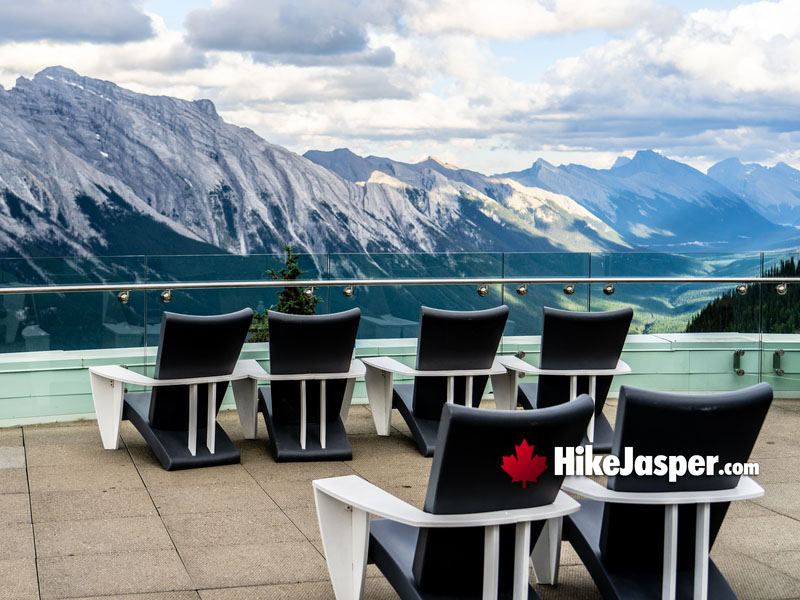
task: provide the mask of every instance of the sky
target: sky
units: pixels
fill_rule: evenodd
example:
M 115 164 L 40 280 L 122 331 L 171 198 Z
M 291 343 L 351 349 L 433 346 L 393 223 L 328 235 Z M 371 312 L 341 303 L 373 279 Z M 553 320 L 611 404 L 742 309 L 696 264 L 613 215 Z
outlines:
M 540 157 L 554 164 L 576 163 L 608 169 L 619 155 L 631 156 L 639 149 L 652 149 L 705 171 L 712 163 L 731 157 L 772 166 L 780 160 L 800 169 L 800 0 L 782 0 L 747 3 L 730 0 L 323 0 L 0 0 L 0 85 L 11 89 L 19 76 L 28 78 L 48 66 L 61 65 L 142 93 L 212 100 L 224 119 L 298 153 L 347 147 L 356 153 L 414 162 L 433 156 L 457 166 L 491 174 L 525 169 Z

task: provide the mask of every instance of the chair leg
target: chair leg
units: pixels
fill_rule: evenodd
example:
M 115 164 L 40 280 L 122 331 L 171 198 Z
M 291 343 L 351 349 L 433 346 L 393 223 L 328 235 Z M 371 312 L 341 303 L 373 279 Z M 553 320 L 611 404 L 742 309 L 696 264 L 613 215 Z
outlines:
M 232 381 L 232 384 L 237 411 L 245 439 L 256 439 L 257 434 L 258 391 L 257 380 L 250 378 Z
M 207 431 L 206 444 L 210 454 L 215 454 L 216 432 L 216 395 L 217 385 L 212 383 L 207 385 Z
M 393 386 L 393 374 L 376 368 L 366 364 L 365 380 L 370 407 L 378 436 L 389 436 L 390 430 L 392 408 Z
M 662 582 L 662 600 L 674 600 L 676 596 L 677 576 L 677 544 L 678 522 L 678 505 L 666 505 L 665 510 L 664 533 L 664 548 Z
M 516 524 L 514 564 L 513 585 L 513 600 L 528 600 L 528 594 L 530 571 L 530 536 L 531 522 L 522 522 Z
M 300 443 L 301 449 L 306 450 L 307 430 L 307 414 L 306 391 L 306 381 L 301 379 L 300 386 Z
M 191 455 L 196 457 L 197 433 L 197 414 L 198 410 L 197 389 L 197 384 L 191 384 L 189 387 L 189 415 L 188 438 L 188 448 Z
M 326 428 L 327 424 L 326 397 L 326 380 L 320 380 L 320 428 L 319 432 L 320 440 L 320 445 L 322 449 L 326 449 Z
M 499 547 L 500 527 L 496 525 L 485 527 L 484 540 L 484 556 L 483 587 L 482 600 L 496 600 L 498 595 L 499 575 Z
M 562 517 L 557 517 L 546 521 L 543 529 L 535 545 L 531 556 L 534 573 L 539 584 L 557 585 L 560 556 L 562 532 Z
M 364 586 L 369 536 L 369 513 L 354 508 L 315 489 L 314 493 L 319 525 L 327 564 L 336 600 L 357 600 L 361 598 Z
M 694 593 L 694 600 L 706 600 L 708 596 L 709 562 L 708 556 L 709 552 L 710 503 L 699 503 L 697 507 L 695 541 Z
M 497 409 L 504 410 L 514 410 L 517 404 L 518 384 L 518 371 L 509 370 L 507 373 L 491 376 L 492 387 L 495 399 Z

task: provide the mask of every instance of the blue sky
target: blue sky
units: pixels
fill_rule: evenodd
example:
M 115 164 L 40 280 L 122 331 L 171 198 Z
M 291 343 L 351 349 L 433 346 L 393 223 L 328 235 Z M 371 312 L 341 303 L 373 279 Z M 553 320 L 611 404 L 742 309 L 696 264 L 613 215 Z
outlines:
M 490 173 L 524 169 L 539 157 L 556 164 L 576 162 L 597 167 L 609 167 L 616 157 L 649 147 L 702 169 L 731 156 L 768 165 L 783 161 L 800 168 L 800 99 L 800 1 L 792 0 L 758 2 L 665 0 L 482 0 L 140 0 L 29 0 L 0 3 L 0 84 L 11 88 L 18 76 L 28 77 L 55 63 L 144 93 L 211 99 L 227 122 L 249 127 L 268 140 L 296 151 L 348 147 L 360 154 L 375 154 L 413 162 L 431 155 L 457 165 Z

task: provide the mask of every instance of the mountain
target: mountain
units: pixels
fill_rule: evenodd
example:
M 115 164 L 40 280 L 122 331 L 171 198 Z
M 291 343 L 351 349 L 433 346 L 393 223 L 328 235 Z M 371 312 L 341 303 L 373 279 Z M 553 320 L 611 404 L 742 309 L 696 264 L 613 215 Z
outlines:
M 538 188 L 527 187 L 514 180 L 486 176 L 474 171 L 459 169 L 431 157 L 418 163 L 410 164 L 376 156 L 361 157 L 346 149 L 339 149 L 328 152 L 312 150 L 305 153 L 304 157 L 336 173 L 344 178 L 367 186 L 377 184 L 404 188 L 420 210 L 426 211 L 431 198 L 437 198 L 440 205 L 451 204 L 465 218 L 478 224 L 485 233 L 497 235 L 496 249 L 522 250 L 534 240 L 539 238 L 542 250 L 567 251 L 623 251 L 631 248 L 619 234 L 569 197 Z
M 717 163 L 708 169 L 708 176 L 717 181 L 751 203 L 751 206 L 773 222 L 790 225 L 800 225 L 800 172 L 782 162 L 772 167 L 767 167 L 757 164 L 744 164 L 738 159 L 732 158 Z
M 237 254 L 276 252 L 287 242 L 307 252 L 401 252 L 599 249 L 623 249 L 625 243 L 608 227 L 569 200 L 551 197 L 536 199 L 507 185 L 504 197 L 520 204 L 516 209 L 460 182 L 454 184 L 431 168 L 415 175 L 411 184 L 391 176 L 372 178 L 358 171 L 341 175 L 257 136 L 253 131 L 223 122 L 209 100 L 190 101 L 132 93 L 112 83 L 83 76 L 63 67 L 50 67 L 30 79 L 19 78 L 11 90 L 0 89 L 0 256 L 58 255 L 93 255 L 226 252 Z
M 749 203 L 721 183 L 685 164 L 668 159 L 653 151 L 638 151 L 631 160 L 618 160 L 611 169 L 601 170 L 573 164 L 556 167 L 540 158 L 528 169 L 496 176 L 515 180 L 525 185 L 539 187 L 572 198 L 612 227 L 632 244 L 654 250 L 676 251 L 696 249 L 723 250 L 747 250 L 762 249 L 765 243 L 779 245 L 796 235 L 796 231 L 774 224 L 751 207 Z

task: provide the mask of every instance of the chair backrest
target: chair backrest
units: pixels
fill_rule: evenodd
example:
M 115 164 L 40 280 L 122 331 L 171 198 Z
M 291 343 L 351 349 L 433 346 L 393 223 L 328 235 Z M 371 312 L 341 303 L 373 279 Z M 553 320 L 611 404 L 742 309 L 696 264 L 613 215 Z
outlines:
M 421 370 L 490 369 L 496 354 L 510 310 L 504 305 L 490 309 L 471 311 L 449 311 L 422 306 L 420 312 L 420 326 L 418 340 L 416 369 Z M 415 417 L 438 420 L 446 400 L 446 377 L 419 377 L 414 380 L 413 409 Z M 473 406 L 479 406 L 488 377 L 474 377 L 472 398 Z M 456 403 L 464 404 L 466 377 L 456 377 L 454 384 L 454 398 Z
M 746 389 L 718 394 L 684 394 L 657 392 L 622 386 L 619 399 L 612 453 L 622 457 L 626 447 L 633 448 L 633 456 L 718 456 L 719 460 L 712 473 L 699 476 L 685 475 L 670 483 L 667 476 L 615 476 L 608 479 L 608 489 L 636 492 L 701 491 L 735 488 L 740 476 L 719 474 L 719 468 L 727 463 L 747 462 L 773 398 L 772 388 L 766 382 Z M 605 504 L 599 547 L 607 564 L 631 566 L 657 571 L 661 569 L 664 525 L 664 507 L 619 504 Z M 694 552 L 695 505 L 687 505 L 679 511 L 678 558 L 680 566 L 692 564 Z M 730 503 L 713 503 L 711 507 L 710 545 L 712 545 Z
M 424 507 L 425 511 L 440 514 L 480 512 L 540 506 L 554 502 L 564 477 L 554 475 L 554 448 L 558 446 L 577 446 L 582 439 L 592 412 L 592 399 L 584 395 L 569 404 L 533 411 L 497 411 L 447 404 L 443 410 Z M 446 593 L 450 596 L 480 594 L 483 566 L 483 528 L 422 529 L 419 534 L 413 565 L 414 576 L 420 589 L 432 593 Z M 510 589 L 512 585 L 513 547 L 513 524 L 501 532 L 501 589 Z M 538 457 L 544 457 L 545 469 L 532 481 L 516 481 L 503 467 L 506 462 L 515 463 L 519 459 L 522 468 Z M 537 538 L 543 525 L 534 523 L 531 532 L 532 544 Z M 529 457 L 517 446 L 534 446 Z
M 361 312 L 358 307 L 342 312 L 324 315 L 295 315 L 268 311 L 270 359 L 270 372 L 274 374 L 335 373 L 347 372 L 351 365 Z M 273 406 L 273 419 L 279 422 L 300 422 L 300 381 L 271 382 L 271 394 Z M 326 421 L 336 420 L 340 412 L 346 384 L 345 380 L 331 380 L 326 383 Z M 312 422 L 319 422 L 319 382 L 308 382 L 306 391 L 307 405 L 307 418 Z
M 630 307 L 606 312 L 575 312 L 544 307 L 540 367 L 544 369 L 603 369 L 616 367 L 634 314 Z M 541 408 L 569 401 L 569 376 L 540 376 L 537 395 L 537 406 Z M 595 414 L 601 413 L 613 378 L 608 377 L 597 377 L 595 405 Z M 589 393 L 589 377 L 579 377 L 578 382 L 578 393 Z
M 244 344 L 253 314 L 252 309 L 247 308 L 228 314 L 206 316 L 188 315 L 167 312 L 163 312 L 154 379 L 178 379 L 229 374 L 233 371 Z M 156 386 L 152 391 L 149 416 L 151 426 L 158 429 L 173 430 L 188 430 L 189 386 Z M 198 386 L 198 428 L 205 428 L 207 412 L 206 408 L 207 386 Z M 217 411 L 221 403 L 228 383 L 217 384 Z

